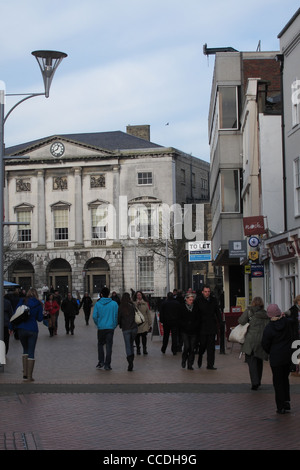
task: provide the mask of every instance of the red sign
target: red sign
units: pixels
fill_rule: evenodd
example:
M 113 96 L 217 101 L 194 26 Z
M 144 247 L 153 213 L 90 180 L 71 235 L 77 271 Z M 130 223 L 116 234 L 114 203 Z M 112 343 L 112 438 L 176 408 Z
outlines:
M 262 216 L 255 216 L 253 217 L 247 217 L 243 218 L 244 232 L 246 236 L 262 234 L 266 232 L 266 230 L 264 226 L 264 217 Z

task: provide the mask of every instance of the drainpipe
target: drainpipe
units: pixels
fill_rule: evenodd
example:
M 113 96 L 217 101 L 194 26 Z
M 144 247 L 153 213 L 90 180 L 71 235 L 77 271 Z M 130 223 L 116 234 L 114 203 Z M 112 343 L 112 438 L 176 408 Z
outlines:
M 284 232 L 288 231 L 287 230 L 287 206 L 286 183 L 286 165 L 285 142 L 285 131 L 284 108 L 284 103 L 283 80 L 284 58 L 284 54 L 278 54 L 275 59 L 280 62 L 280 70 L 281 94 L 282 116 L 282 122 L 281 126 L 282 132 L 282 160 L 283 182 L 283 193 L 284 213 Z

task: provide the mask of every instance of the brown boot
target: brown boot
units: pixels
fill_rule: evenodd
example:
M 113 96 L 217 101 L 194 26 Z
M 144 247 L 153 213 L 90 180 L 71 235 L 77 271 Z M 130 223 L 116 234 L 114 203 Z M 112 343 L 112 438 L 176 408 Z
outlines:
M 27 363 L 27 382 L 31 382 L 35 380 L 33 378 L 32 375 L 33 371 L 35 362 L 35 359 L 28 358 Z

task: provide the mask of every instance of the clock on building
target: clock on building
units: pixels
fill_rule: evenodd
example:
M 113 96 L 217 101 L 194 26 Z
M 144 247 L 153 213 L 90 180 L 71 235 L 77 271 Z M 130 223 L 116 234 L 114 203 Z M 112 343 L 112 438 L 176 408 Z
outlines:
M 50 147 L 50 151 L 53 157 L 58 157 L 62 156 L 65 150 L 65 149 L 64 145 L 60 142 L 54 142 Z

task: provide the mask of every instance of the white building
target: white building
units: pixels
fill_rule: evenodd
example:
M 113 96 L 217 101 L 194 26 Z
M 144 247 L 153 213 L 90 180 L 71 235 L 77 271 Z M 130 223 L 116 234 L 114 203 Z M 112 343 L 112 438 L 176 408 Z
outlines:
M 120 131 L 52 136 L 15 146 L 6 150 L 6 154 L 17 157 L 5 161 L 5 222 L 18 223 L 5 225 L 4 235 L 6 248 L 5 265 L 8 274 L 7 278 L 25 287 L 34 286 L 40 289 L 45 283 L 59 289 L 64 293 L 68 290 L 82 294 L 87 291 L 96 296 L 104 284 L 117 293 L 140 289 L 154 296 L 161 296 L 174 287 L 186 288 L 190 285 L 191 273 L 185 259 L 173 261 L 170 242 L 173 232 L 173 217 L 165 218 L 164 211 L 181 208 L 175 219 L 175 231 L 183 222 L 182 214 L 184 206 L 188 209 L 208 202 L 209 163 L 172 148 L 165 148 L 150 142 L 150 126 L 129 126 L 126 133 Z M 193 228 L 184 222 L 192 237 Z M 202 219 L 198 223 L 202 231 L 205 224 Z M 167 219 L 171 224 L 168 232 Z M 26 154 L 30 159 L 21 159 Z
M 294 297 L 300 293 L 300 282 L 299 278 L 300 266 L 300 9 L 298 9 L 291 19 L 279 34 L 280 46 L 280 57 L 282 74 L 283 112 L 283 161 L 282 165 L 283 197 L 283 229 L 267 241 L 267 245 L 270 251 L 271 259 L 271 270 L 272 278 L 271 291 L 272 301 L 276 303 L 283 309 L 289 308 L 293 303 Z

